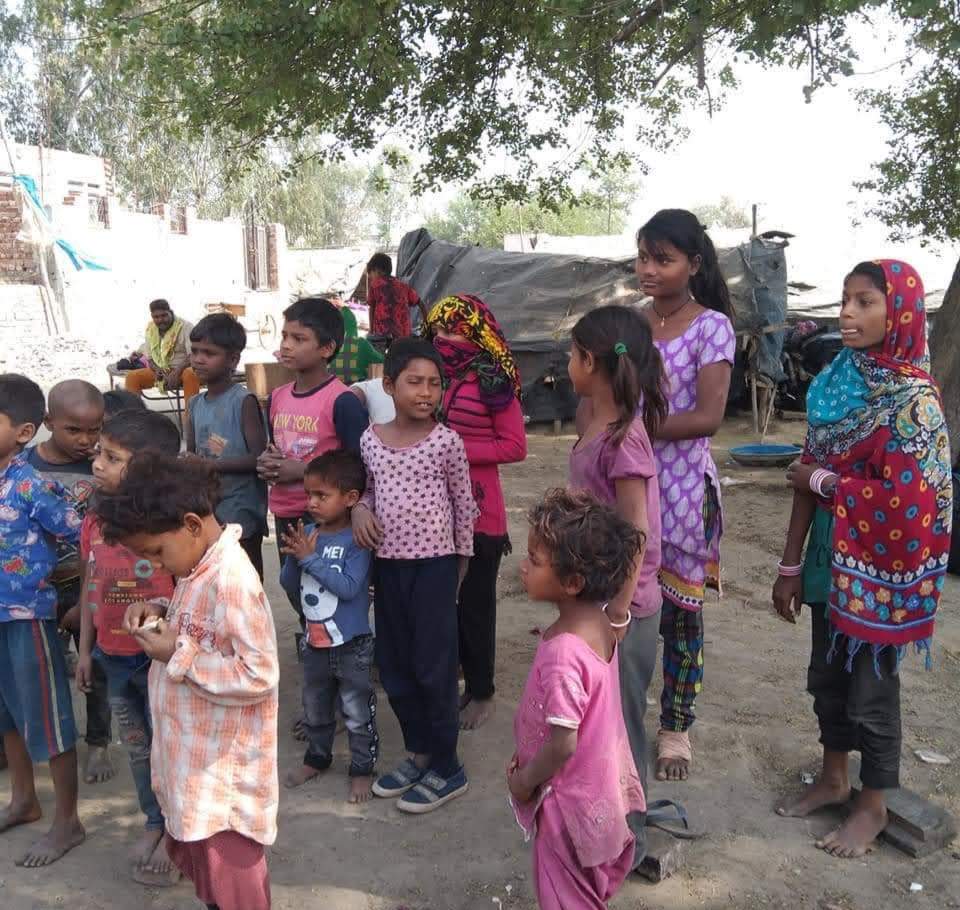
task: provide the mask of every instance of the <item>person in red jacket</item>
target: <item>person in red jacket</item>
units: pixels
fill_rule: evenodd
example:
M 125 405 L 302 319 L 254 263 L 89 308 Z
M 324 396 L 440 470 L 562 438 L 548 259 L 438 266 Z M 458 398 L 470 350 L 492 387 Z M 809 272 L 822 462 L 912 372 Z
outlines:
M 410 336 L 412 332 L 411 308 L 417 307 L 424 322 L 427 316 L 426 308 L 414 288 L 392 276 L 393 263 L 388 254 L 376 253 L 369 261 L 366 268 L 368 282 L 367 299 L 369 314 L 370 335 L 385 337 L 388 345 L 399 338 Z
M 468 458 L 474 498 L 481 512 L 475 527 L 474 553 L 458 598 L 459 658 L 466 686 L 461 701 L 461 728 L 469 730 L 481 726 L 493 712 L 496 629 L 496 584 L 501 558 L 510 551 L 505 504 L 497 465 L 525 460 L 527 448 L 523 416 L 520 404 L 521 385 L 519 373 L 498 322 L 484 302 L 475 296 L 459 295 L 444 298 L 434 305 L 426 317 L 426 328 L 444 362 L 447 385 L 442 408 L 444 422 L 462 436 Z

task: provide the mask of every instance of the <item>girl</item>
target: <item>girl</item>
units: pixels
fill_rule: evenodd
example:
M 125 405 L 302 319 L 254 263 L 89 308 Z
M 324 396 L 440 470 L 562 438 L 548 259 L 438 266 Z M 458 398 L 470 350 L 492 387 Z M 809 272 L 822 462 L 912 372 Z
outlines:
M 474 531 L 474 552 L 458 601 L 459 656 L 466 687 L 460 702 L 462 729 L 474 729 L 482 725 L 493 711 L 496 626 L 496 584 L 502 556 L 510 551 L 505 506 L 497 465 L 524 460 L 527 450 L 523 416 L 520 405 L 521 379 L 500 327 L 488 307 L 478 297 L 460 295 L 443 298 L 429 311 L 426 328 L 443 360 L 447 384 L 442 409 L 444 423 L 461 435 L 466 449 L 474 498 L 481 512 Z
M 570 487 L 590 491 L 641 532 L 646 541 L 640 561 L 607 606 L 607 614 L 620 639 L 620 679 L 624 718 L 641 783 L 646 788 L 647 746 L 644 725 L 647 691 L 654 672 L 661 596 L 658 575 L 661 555 L 660 501 L 656 462 L 650 440 L 666 417 L 667 405 L 662 386 L 663 376 L 660 356 L 653 343 L 649 325 L 640 313 L 622 306 L 608 306 L 593 310 L 575 325 L 568 371 L 576 393 L 591 402 L 590 417 L 570 455 Z M 628 821 L 637 841 L 636 862 L 641 862 L 645 853 L 644 817 L 638 814 Z
M 860 262 L 845 279 L 840 323 L 845 348 L 810 386 L 807 402 L 809 427 L 805 456 L 791 467 L 787 481 L 796 489 L 788 534 L 773 593 L 774 606 L 782 618 L 795 623 L 803 601 L 811 606 L 813 639 L 808 679 L 824 749 L 822 777 L 807 792 L 777 809 L 781 815 L 803 817 L 820 807 L 849 801 L 848 751 L 860 748 L 862 788 L 845 823 L 818 843 L 821 848 L 843 858 L 864 855 L 887 823 L 884 789 L 898 787 L 901 728 L 898 668 L 910 642 L 930 660 L 930 644 L 949 554 L 952 510 L 952 483 L 948 436 L 937 385 L 927 371 L 926 330 L 922 282 L 912 267 L 900 261 Z M 806 558 L 801 565 L 801 549 L 809 528 Z
M 458 756 L 457 598 L 471 557 L 477 511 L 471 493 L 468 463 L 460 436 L 434 419 L 442 394 L 442 362 L 434 347 L 424 339 L 407 337 L 393 342 L 384 363 L 384 388 L 395 402 L 395 420 L 368 428 L 361 439 L 361 454 L 367 474 L 366 492 L 351 514 L 355 540 L 362 547 L 375 550 L 375 650 L 381 681 L 400 724 L 409 757 L 374 783 L 373 793 L 380 798 L 396 798 L 399 810 L 415 814 L 431 812 L 468 790 L 467 775 Z
M 629 812 L 645 810 L 644 796 L 631 754 L 621 712 L 617 656 L 617 630 L 604 609 L 634 575 L 644 541 L 641 531 L 587 493 L 553 490 L 532 510 L 527 556 L 521 567 L 522 580 L 531 600 L 556 604 L 560 616 L 543 634 L 514 721 L 516 750 L 506 774 L 516 818 L 528 837 L 534 836 L 533 866 L 535 890 L 541 910 L 601 910 L 620 887 L 633 866 L 634 840 L 625 820 Z
M 272 613 L 255 570 L 240 545 L 241 527 L 232 524 L 221 530 L 215 515 L 218 483 L 216 473 L 204 463 L 141 452 L 133 458 L 117 491 L 99 500 L 98 512 L 105 541 L 121 544 L 179 579 L 168 609 L 156 604 L 135 603 L 129 607 L 123 624 L 153 661 L 149 675 L 149 701 L 155 721 L 151 757 L 154 788 L 166 821 L 168 854 L 184 875 L 193 881 L 200 902 L 220 910 L 270 910 L 270 889 L 264 847 L 275 840 L 278 797 L 277 758 L 278 660 Z
M 719 547 L 722 529 L 719 483 L 709 441 L 722 423 L 730 382 L 736 341 L 731 319 L 730 299 L 713 244 L 695 215 L 683 210 L 661 210 L 638 231 L 637 278 L 644 293 L 653 299 L 645 310 L 667 376 L 669 413 L 655 433 L 654 451 L 658 461 L 662 528 L 661 581 L 663 596 L 660 631 L 663 638 L 663 682 L 656 776 L 658 780 L 686 780 L 692 755 L 688 730 L 694 722 L 694 699 L 703 687 L 703 604 L 705 587 L 720 588 Z

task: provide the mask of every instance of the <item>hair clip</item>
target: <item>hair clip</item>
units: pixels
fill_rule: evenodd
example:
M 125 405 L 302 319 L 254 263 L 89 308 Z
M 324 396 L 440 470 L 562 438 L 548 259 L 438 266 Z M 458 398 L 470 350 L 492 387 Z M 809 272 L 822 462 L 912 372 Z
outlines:
M 616 355 L 622 356 L 628 353 L 627 346 L 622 342 L 618 342 L 614 346 L 613 350 Z

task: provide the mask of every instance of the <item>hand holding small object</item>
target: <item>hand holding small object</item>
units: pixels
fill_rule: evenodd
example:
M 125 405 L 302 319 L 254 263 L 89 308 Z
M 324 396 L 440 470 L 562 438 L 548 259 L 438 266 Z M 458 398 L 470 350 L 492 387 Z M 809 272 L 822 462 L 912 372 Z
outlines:
M 177 631 L 168 623 L 164 619 L 154 618 L 142 624 L 133 634 L 143 650 L 151 659 L 165 663 L 169 661 L 176 651 Z

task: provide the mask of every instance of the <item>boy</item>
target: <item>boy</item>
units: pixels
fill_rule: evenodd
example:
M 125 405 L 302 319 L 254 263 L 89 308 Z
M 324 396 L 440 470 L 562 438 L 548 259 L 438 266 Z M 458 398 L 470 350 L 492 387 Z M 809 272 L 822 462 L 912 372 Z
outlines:
M 393 398 L 397 414 L 392 422 L 370 428 L 363 436 L 361 452 L 367 474 L 367 489 L 351 516 L 357 544 L 376 550 L 376 655 L 381 681 L 399 721 L 410 757 L 376 781 L 372 790 L 377 797 L 399 797 L 397 808 L 414 814 L 430 812 L 467 791 L 467 777 L 457 755 L 459 723 L 457 595 L 473 551 L 473 527 L 478 513 L 472 494 L 466 451 L 460 435 L 434 420 L 442 395 L 442 361 L 434 346 L 424 339 L 400 339 L 389 349 L 384 366 L 384 388 Z
M 11 777 L 11 801 L 0 813 L 0 832 L 38 820 L 42 814 L 35 788 L 33 764 L 49 761 L 56 803 L 52 828 L 17 860 L 17 865 L 36 867 L 51 864 L 84 840 L 85 832 L 77 814 L 77 774 L 76 736 L 67 669 L 56 631 L 56 589 L 47 581 L 57 565 L 56 552 L 49 536 L 76 542 L 81 522 L 61 486 L 44 481 L 28 463 L 22 449 L 32 440 L 45 414 L 44 395 L 35 382 L 16 374 L 1 374 L 0 379 L 0 726 Z
M 137 557 L 122 545 L 105 544 L 96 512 L 97 499 L 84 518 L 80 538 L 80 552 L 85 565 L 78 666 L 75 677 L 79 691 L 90 692 L 95 668 L 101 667 L 106 677 L 110 700 L 128 756 L 138 800 L 146 819 L 145 832 L 133 843 L 131 854 L 134 880 L 155 887 L 172 884 L 170 874 L 172 867 L 163 845 L 164 819 L 152 789 L 150 757 L 152 726 L 147 694 L 147 680 L 150 662 L 136 639 L 122 628 L 127 606 L 139 602 L 169 602 L 175 585 L 171 574 L 155 570 L 151 562 Z M 180 434 L 172 422 L 163 415 L 143 409 L 122 411 L 104 423 L 98 453 L 93 463 L 94 477 L 100 496 L 114 494 L 119 487 L 129 463 L 136 452 L 153 451 L 176 457 L 180 449 Z
M 262 541 L 267 530 L 266 515 L 267 504 L 266 486 L 257 473 L 257 460 L 267 446 L 266 431 L 258 401 L 245 386 L 233 384 L 233 376 L 247 341 L 246 331 L 234 317 L 225 313 L 210 314 L 200 320 L 190 333 L 192 368 L 207 389 L 192 400 L 186 430 L 187 450 L 208 459 L 221 478 L 221 497 L 215 513 L 221 524 L 239 524 L 242 530 L 240 543 L 261 579 L 263 575 Z
M 283 538 L 301 520 L 307 517 L 307 495 L 303 486 L 305 467 L 314 458 L 331 449 L 342 448 L 358 453 L 361 437 L 368 424 L 367 414 L 359 400 L 342 382 L 329 372 L 329 366 L 343 341 L 343 321 L 335 306 L 324 298 L 303 298 L 285 309 L 279 360 L 296 374 L 296 381 L 273 390 L 268 401 L 267 411 L 271 443 L 258 460 L 258 475 L 270 485 L 269 506 L 275 517 L 278 552 Z M 303 622 L 302 610 L 298 597 L 291 602 Z
M 26 451 L 28 462 L 42 476 L 63 486 L 71 498 L 73 506 L 82 519 L 93 489 L 92 462 L 104 417 L 104 401 L 101 392 L 92 384 L 79 380 L 68 380 L 57 384 L 50 390 L 44 423 L 51 437 Z M 111 718 L 106 679 L 102 668 L 94 664 L 91 684 L 86 695 L 87 726 L 85 739 L 88 749 L 83 775 L 84 782 L 92 784 L 110 780 L 115 773 L 108 749 L 111 738 Z M 81 577 L 82 565 L 78 547 L 74 542 L 60 541 L 57 546 L 58 564 L 52 579 L 57 595 L 57 615 L 59 627 L 71 636 L 79 655 Z
M 299 523 L 280 541 L 286 557 L 280 579 L 289 596 L 300 600 L 307 624 L 303 661 L 304 682 L 303 687 L 304 728 L 309 744 L 301 765 L 287 773 L 286 787 L 298 787 L 325 771 L 331 764 L 336 722 L 335 707 L 339 703 L 346 722 L 351 752 L 349 802 L 358 803 L 370 800 L 373 769 L 377 758 L 379 739 L 376 724 L 376 698 L 370 674 L 374 645 L 369 623 L 369 588 L 370 552 L 357 546 L 353 539 L 350 514 L 365 489 L 365 472 L 359 455 L 336 449 L 318 457 L 308 464 L 304 479 L 309 513 L 316 526 Z
M 366 267 L 368 281 L 367 302 L 369 309 L 370 334 L 384 338 L 388 345 L 397 339 L 410 336 L 412 332 L 412 325 L 409 311 L 411 307 L 418 307 L 424 325 L 427 320 L 427 309 L 415 290 L 392 275 L 392 259 L 386 253 L 376 253 L 369 261 Z

